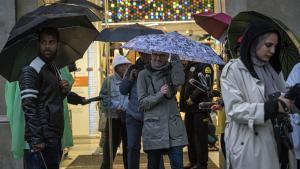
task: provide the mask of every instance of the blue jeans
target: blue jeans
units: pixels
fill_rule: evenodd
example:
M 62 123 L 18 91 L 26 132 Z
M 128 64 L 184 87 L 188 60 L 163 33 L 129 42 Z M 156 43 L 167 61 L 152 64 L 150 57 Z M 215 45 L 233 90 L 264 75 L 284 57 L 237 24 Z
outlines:
M 128 142 L 127 149 L 128 169 L 139 169 L 140 159 L 141 140 L 143 123 L 141 120 L 138 120 L 127 114 L 126 117 L 127 137 L 127 144 Z M 164 169 L 163 160 L 162 156 L 161 155 L 161 160 L 160 169 Z
M 130 115 L 127 114 L 126 117 L 127 136 L 127 144 L 128 142 L 127 148 L 128 169 L 139 169 L 140 158 L 141 140 L 142 132 L 143 122 L 134 118 Z
M 57 141 L 51 141 L 51 143 L 46 143 L 46 147 L 41 151 L 37 152 L 32 152 L 29 150 L 24 150 L 24 159 L 25 167 L 23 168 L 30 169 L 46 169 L 45 165 L 46 165 L 48 169 L 59 169 L 59 165 L 61 160 L 62 152 L 61 146 L 61 142 L 56 140 Z
M 160 165 L 161 158 L 165 151 L 166 153 L 167 151 L 170 160 L 171 168 L 174 169 L 183 169 L 183 146 L 177 146 L 175 147 L 171 147 L 171 148 L 167 150 L 163 149 L 151 150 L 147 150 L 146 152 L 148 156 L 148 169 L 159 169 Z

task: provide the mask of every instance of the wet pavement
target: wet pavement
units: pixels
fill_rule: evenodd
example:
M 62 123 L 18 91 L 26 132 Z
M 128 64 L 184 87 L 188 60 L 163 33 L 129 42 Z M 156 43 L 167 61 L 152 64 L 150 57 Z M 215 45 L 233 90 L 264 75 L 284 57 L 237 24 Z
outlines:
M 102 156 L 98 155 L 92 155 L 93 153 L 97 148 L 99 141 L 99 137 L 84 137 L 80 138 L 75 138 L 74 141 L 74 147 L 71 148 L 68 154 L 68 158 L 67 158 L 63 160 L 61 165 L 61 169 L 99 169 L 102 158 Z M 210 157 L 208 169 L 219 169 L 219 152 L 217 151 L 210 151 L 209 154 L 209 159 Z M 123 165 L 121 152 L 119 152 L 114 162 L 113 168 L 116 169 L 124 169 Z M 142 152 L 141 157 L 140 168 L 142 169 L 146 169 L 147 167 L 147 161 L 146 154 Z M 168 169 L 170 168 L 170 164 L 167 155 L 164 156 L 165 162 L 165 168 Z M 186 151 L 186 147 L 184 150 L 184 165 L 188 164 L 188 160 Z

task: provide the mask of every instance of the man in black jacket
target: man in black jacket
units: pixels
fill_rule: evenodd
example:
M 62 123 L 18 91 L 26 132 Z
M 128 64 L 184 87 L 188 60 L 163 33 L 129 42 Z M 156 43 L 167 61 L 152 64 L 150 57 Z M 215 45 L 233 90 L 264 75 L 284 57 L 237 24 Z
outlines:
M 190 162 L 189 166 L 184 167 L 186 168 L 207 169 L 208 155 L 208 133 L 209 109 L 199 109 L 199 102 L 210 102 L 212 98 L 209 94 L 212 88 L 213 80 L 213 68 L 208 64 L 192 62 L 188 62 L 185 67 L 185 83 L 182 87 L 180 95 L 180 108 L 182 112 L 185 112 L 185 122 L 188 138 L 189 143 L 188 148 L 188 154 Z M 210 89 L 206 91 L 202 91 L 198 89 L 193 85 L 189 82 L 191 78 L 200 82 L 199 75 L 202 74 L 205 79 L 207 85 Z
M 43 28 L 39 33 L 39 55 L 28 65 L 24 66 L 19 77 L 20 88 L 22 107 L 25 114 L 25 139 L 28 143 L 30 147 L 30 152 L 25 154 L 26 168 L 44 168 L 59 169 L 59 165 L 62 153 L 61 146 L 61 140 L 64 129 L 64 113 L 63 100 L 69 91 L 70 89 L 69 85 L 66 80 L 62 80 L 58 69 L 53 62 L 57 53 L 59 38 L 59 33 L 57 29 L 53 28 Z

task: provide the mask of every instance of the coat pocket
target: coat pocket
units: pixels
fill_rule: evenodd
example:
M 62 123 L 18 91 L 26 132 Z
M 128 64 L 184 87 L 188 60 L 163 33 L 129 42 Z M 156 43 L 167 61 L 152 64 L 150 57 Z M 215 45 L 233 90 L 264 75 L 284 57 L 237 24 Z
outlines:
M 49 126 L 56 126 L 62 128 L 64 123 L 64 116 L 62 108 L 58 107 L 60 106 L 52 105 L 47 105 L 47 109 L 49 116 Z
M 184 133 L 185 128 L 182 120 L 179 114 L 175 114 L 177 115 L 172 115 L 169 120 L 170 139 L 175 140 L 183 137 L 185 132 Z
M 247 153 L 247 149 L 251 148 L 249 146 L 250 135 L 254 134 L 246 128 L 248 128 L 248 126 L 244 126 L 240 128 L 240 131 L 235 138 L 237 140 L 231 140 L 231 142 L 235 144 L 232 145 L 232 149 L 231 149 L 233 156 L 235 159 L 240 157 L 242 154 Z
M 146 117 L 144 118 L 143 135 L 144 139 L 151 139 L 149 140 L 161 139 L 162 133 L 161 128 L 160 121 L 159 117 Z
M 241 154 L 242 150 L 243 149 L 245 145 L 244 144 L 246 143 L 242 142 L 239 142 L 241 143 L 235 144 L 232 148 L 232 152 L 234 156 L 239 156 Z

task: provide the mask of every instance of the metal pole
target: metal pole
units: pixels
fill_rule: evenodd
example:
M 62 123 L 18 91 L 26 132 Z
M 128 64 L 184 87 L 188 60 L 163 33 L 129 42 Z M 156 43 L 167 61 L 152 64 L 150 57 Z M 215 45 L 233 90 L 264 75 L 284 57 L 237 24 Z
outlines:
M 222 152 L 222 150 L 220 147 L 219 152 L 219 163 L 220 169 L 222 169 L 226 168 L 226 159 L 225 161 L 224 156 Z M 220 47 L 221 53 L 222 58 L 226 60 L 227 62 L 227 58 L 225 58 L 225 51 L 224 44 L 220 43 Z M 222 72 L 219 72 L 219 65 L 218 64 L 217 69 L 218 71 L 216 71 L 218 76 L 217 90 L 220 90 L 220 73 Z M 223 12 L 223 9 L 222 0 L 218 0 L 218 3 L 219 7 L 218 12 Z M 221 138 L 219 135 L 219 143 L 221 143 Z
M 220 12 L 223 12 L 222 5 L 222 0 L 219 0 L 219 6 Z
M 110 105 L 109 103 L 108 112 L 108 119 L 109 135 L 109 148 L 110 164 L 110 169 L 114 168 L 113 167 L 113 153 L 112 136 L 112 119 L 111 104 Z M 108 44 L 107 47 L 107 70 L 109 74 L 110 68 L 110 54 L 109 43 L 106 44 Z M 109 82 L 108 89 L 108 96 L 110 103 L 111 103 L 111 91 L 110 93 L 111 87 L 111 82 L 109 78 L 108 80 L 108 84 Z
M 111 95 L 110 91 L 111 87 L 111 83 L 109 79 L 108 80 L 108 84 L 109 82 L 108 89 L 108 95 L 110 103 L 109 102 L 108 111 L 108 124 L 109 146 L 109 153 L 110 165 L 110 169 L 113 169 L 113 153 L 112 136 L 112 124 L 111 107 L 110 105 L 111 101 Z M 109 77 L 110 71 L 110 47 L 109 43 L 106 43 L 106 54 L 107 52 L 106 61 L 106 67 L 107 77 Z M 108 9 L 109 1 L 107 0 L 104 1 L 105 13 L 105 27 L 108 28 Z

